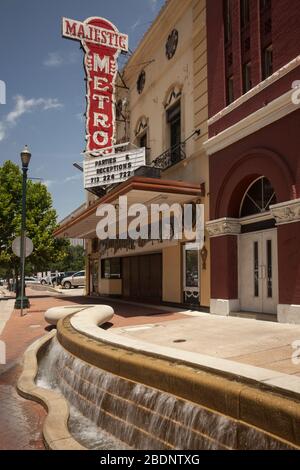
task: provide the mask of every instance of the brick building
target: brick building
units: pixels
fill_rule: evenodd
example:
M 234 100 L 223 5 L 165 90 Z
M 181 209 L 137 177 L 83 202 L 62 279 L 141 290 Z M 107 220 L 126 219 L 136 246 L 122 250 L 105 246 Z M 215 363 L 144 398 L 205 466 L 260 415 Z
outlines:
M 227 315 L 233 311 L 251 311 L 277 315 L 279 322 L 300 322 L 300 179 L 299 134 L 300 125 L 299 89 L 295 88 L 300 77 L 300 5 L 298 0 L 210 0 L 207 4 L 208 80 L 209 112 L 208 129 L 209 137 L 205 147 L 209 157 L 210 189 L 210 220 L 207 225 L 211 249 L 211 313 Z

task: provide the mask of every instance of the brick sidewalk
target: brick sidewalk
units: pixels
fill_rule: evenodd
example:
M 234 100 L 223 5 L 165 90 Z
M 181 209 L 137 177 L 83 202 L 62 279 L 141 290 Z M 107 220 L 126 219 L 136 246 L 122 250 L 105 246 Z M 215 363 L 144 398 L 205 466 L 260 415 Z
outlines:
M 113 307 L 116 312 L 109 327 L 119 327 L 174 320 L 185 317 L 179 313 L 169 313 L 153 308 L 111 301 L 72 296 L 57 296 L 44 292 L 27 289 L 31 305 L 22 318 L 19 311 L 15 310 L 6 324 L 0 339 L 6 343 L 7 363 L 5 367 L 0 365 L 0 450 L 44 449 L 41 430 L 46 413 L 42 406 L 31 401 L 25 400 L 18 395 L 15 387 L 21 371 L 20 363 L 25 350 L 34 341 L 47 333 L 51 329 L 44 319 L 44 313 L 48 308 L 61 305 L 84 304 L 95 304 L 104 303 Z

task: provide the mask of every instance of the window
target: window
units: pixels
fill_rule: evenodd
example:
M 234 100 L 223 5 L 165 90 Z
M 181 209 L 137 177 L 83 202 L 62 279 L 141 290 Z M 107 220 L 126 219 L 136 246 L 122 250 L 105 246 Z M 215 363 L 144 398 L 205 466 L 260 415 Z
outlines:
M 240 0 L 240 6 L 241 24 L 241 28 L 244 28 L 250 21 L 250 1 L 248 0 Z
M 171 160 L 173 164 L 179 162 L 181 154 L 180 152 L 181 136 L 181 113 L 180 100 L 167 110 L 167 121 L 169 128 L 169 134 L 171 153 Z
M 251 76 L 251 63 L 248 63 L 243 65 L 243 93 L 247 93 L 252 87 Z
M 260 9 L 263 10 L 270 9 L 271 7 L 271 0 L 260 0 Z
M 263 79 L 265 79 L 272 75 L 273 71 L 273 49 L 271 44 L 270 46 L 269 46 L 263 50 L 262 57 L 262 71 Z
M 261 177 L 253 183 L 248 189 L 243 199 L 241 206 L 240 213 L 240 217 L 245 217 L 269 211 L 269 206 L 277 203 L 275 192 L 269 180 L 265 177 Z
M 272 262 L 273 258 L 272 257 L 272 240 L 267 240 L 267 245 L 266 249 L 267 255 L 267 284 L 268 298 L 272 298 L 273 296 L 273 280 L 272 271 L 273 273 Z
M 147 133 L 145 132 L 139 139 L 139 143 L 140 147 L 143 147 L 147 148 Z
M 261 49 L 261 70 L 262 80 L 264 80 L 273 74 L 273 49 L 272 45 L 273 41 L 272 34 L 272 0 L 260 0 L 260 27 Z
M 149 150 L 147 144 L 147 132 L 144 132 L 139 138 L 139 147 L 144 147 L 146 150 L 146 164 L 148 165 L 150 163 Z
M 108 259 L 102 260 L 101 265 L 101 277 L 105 279 L 120 279 L 121 277 L 121 259 L 119 258 L 110 258 L 112 259 Z
M 253 269 L 254 277 L 254 297 L 259 297 L 259 271 L 258 252 L 258 243 L 256 240 L 254 243 L 254 271 Z
M 229 43 L 231 41 L 232 33 L 232 24 L 231 15 L 230 0 L 224 0 L 224 30 L 225 40 L 225 44 Z
M 80 277 L 85 276 L 85 271 L 79 271 L 81 272 L 77 272 L 77 273 L 72 276 L 74 277 Z
M 234 83 L 233 76 L 232 76 L 227 79 L 227 92 L 226 90 L 227 98 L 227 105 L 231 104 L 234 100 Z
M 223 0 L 223 11 L 224 33 L 224 45 L 225 67 L 225 76 L 226 98 L 226 105 L 228 105 L 234 101 L 233 86 L 233 60 L 232 35 L 232 27 L 231 4 L 231 0 Z

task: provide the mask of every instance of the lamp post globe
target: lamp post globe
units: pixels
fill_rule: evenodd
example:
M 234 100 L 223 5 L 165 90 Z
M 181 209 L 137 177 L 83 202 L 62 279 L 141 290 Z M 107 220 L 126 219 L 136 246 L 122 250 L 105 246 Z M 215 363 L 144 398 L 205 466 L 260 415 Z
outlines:
M 22 168 L 28 168 L 30 162 L 31 156 L 31 154 L 27 145 L 25 145 L 25 146 L 21 153 L 20 154 L 22 164 Z

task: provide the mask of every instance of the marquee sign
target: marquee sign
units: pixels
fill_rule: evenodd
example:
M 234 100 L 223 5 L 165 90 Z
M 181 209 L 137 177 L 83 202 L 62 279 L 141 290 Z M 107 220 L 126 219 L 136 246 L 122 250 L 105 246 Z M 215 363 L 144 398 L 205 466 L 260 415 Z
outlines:
M 81 41 L 82 46 L 85 52 L 84 63 L 86 72 L 87 86 L 86 136 L 86 152 L 90 153 L 102 151 L 107 154 L 113 152 L 113 148 L 115 141 L 115 110 L 114 101 L 115 83 L 118 67 L 117 60 L 118 56 L 121 51 L 128 51 L 128 36 L 119 32 L 117 28 L 109 21 L 105 19 L 97 17 L 91 17 L 82 22 L 65 18 L 62 21 L 62 35 L 67 38 Z
M 84 187 L 87 189 L 95 187 L 101 187 L 126 181 L 129 177 L 133 176 L 135 170 L 145 164 L 145 148 L 139 148 L 125 152 L 121 152 L 116 154 L 112 154 L 95 158 L 89 158 L 84 160 Z

